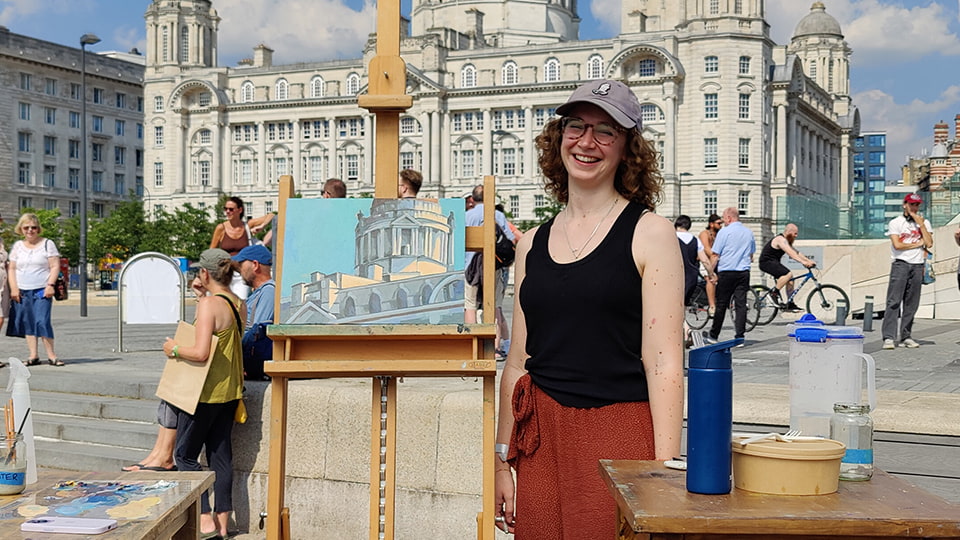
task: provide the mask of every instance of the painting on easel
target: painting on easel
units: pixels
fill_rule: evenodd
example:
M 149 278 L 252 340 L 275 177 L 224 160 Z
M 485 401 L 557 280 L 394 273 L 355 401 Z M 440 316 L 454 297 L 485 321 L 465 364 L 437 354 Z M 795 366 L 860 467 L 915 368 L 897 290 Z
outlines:
M 447 199 L 290 199 L 287 204 L 281 276 L 277 288 L 281 297 L 279 323 L 285 324 L 463 324 L 463 309 L 465 233 L 463 199 Z

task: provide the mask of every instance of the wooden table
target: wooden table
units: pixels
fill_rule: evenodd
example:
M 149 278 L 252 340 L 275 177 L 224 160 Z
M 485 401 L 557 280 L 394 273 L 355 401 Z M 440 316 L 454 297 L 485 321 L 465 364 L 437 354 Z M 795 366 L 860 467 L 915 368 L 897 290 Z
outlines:
M 21 532 L 20 525 L 28 518 L 4 512 L 0 517 L 0 538 L 7 539 L 52 540 L 80 540 L 86 538 L 101 540 L 124 539 L 156 539 L 195 540 L 199 538 L 200 494 L 213 485 L 215 475 L 211 472 L 77 472 L 47 469 L 39 471 L 38 483 L 28 486 L 21 495 L 0 496 L 0 507 L 9 510 L 8 506 L 22 498 L 30 498 L 21 504 L 43 504 L 43 500 L 36 500 L 36 495 L 42 495 L 59 482 L 66 481 L 107 482 L 160 481 L 177 482 L 177 486 L 157 494 L 161 501 L 154 509 L 156 519 L 118 519 L 118 529 L 99 535 L 48 534 Z
M 888 538 L 960 538 L 960 505 L 955 505 L 877 469 L 869 482 L 841 482 L 838 493 L 815 496 L 778 496 L 752 493 L 734 488 L 728 495 L 703 495 L 686 492 L 685 472 L 667 469 L 658 461 L 601 460 L 599 465 L 601 474 L 617 504 L 617 539 L 665 540 L 670 539 L 697 540 L 743 538 L 751 540 L 848 538 L 862 540 Z

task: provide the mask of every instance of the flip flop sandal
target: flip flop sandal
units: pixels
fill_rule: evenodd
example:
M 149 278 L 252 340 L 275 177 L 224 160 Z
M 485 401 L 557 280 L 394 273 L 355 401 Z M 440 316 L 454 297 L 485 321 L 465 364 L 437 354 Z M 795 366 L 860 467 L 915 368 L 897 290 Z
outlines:
M 28 360 L 26 363 L 27 366 L 37 366 L 41 364 L 39 358 L 33 358 Z
M 48 359 L 47 362 L 49 365 L 54 366 L 61 367 L 65 365 L 63 361 L 58 358 L 54 358 L 56 359 Z M 37 363 L 39 364 L 39 359 Z
M 145 465 L 141 463 L 135 463 L 137 464 L 132 464 L 121 468 L 121 471 L 126 472 L 136 472 L 143 469 Z

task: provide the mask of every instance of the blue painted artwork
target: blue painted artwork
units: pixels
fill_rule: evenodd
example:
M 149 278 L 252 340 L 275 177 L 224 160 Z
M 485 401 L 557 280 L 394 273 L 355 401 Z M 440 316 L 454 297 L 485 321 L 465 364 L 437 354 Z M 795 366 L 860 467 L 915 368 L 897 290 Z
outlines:
M 279 320 L 280 324 L 454 324 L 463 322 L 463 279 L 465 240 L 463 199 L 292 199 L 288 201 L 283 239 L 283 259 L 277 289 L 281 297 Z

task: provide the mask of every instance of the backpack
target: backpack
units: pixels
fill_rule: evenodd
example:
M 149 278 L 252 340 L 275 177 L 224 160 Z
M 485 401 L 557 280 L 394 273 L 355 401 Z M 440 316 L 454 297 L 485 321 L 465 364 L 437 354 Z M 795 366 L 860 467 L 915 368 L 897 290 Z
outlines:
M 495 239 L 495 245 L 496 267 L 498 269 L 512 265 L 515 259 L 515 245 L 505 234 L 499 225 L 495 225 L 496 234 Z

